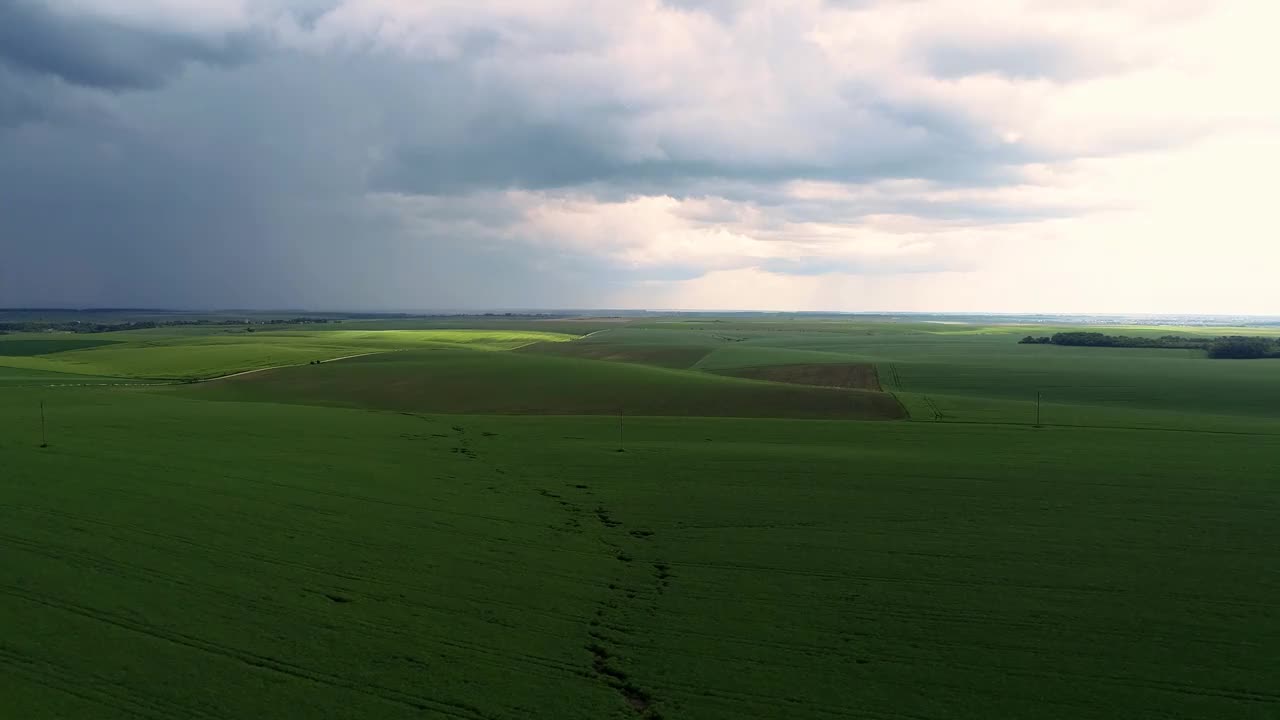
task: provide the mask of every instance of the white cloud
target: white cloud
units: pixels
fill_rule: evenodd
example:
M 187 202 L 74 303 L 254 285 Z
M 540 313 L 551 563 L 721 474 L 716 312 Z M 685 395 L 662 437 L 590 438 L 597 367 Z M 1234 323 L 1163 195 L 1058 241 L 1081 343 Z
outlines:
M 1003 312 L 1277 313 L 1280 224 L 1269 201 L 1276 167 L 1280 167 L 1280 137 L 1252 132 L 1204 142 L 1179 151 L 1081 163 L 1073 181 L 1092 185 L 1093 192 L 1111 197 L 1125 208 L 1001 228 L 992 228 L 984 241 L 971 246 L 973 266 L 932 273 L 800 276 L 769 272 L 754 266 L 709 272 L 693 280 L 653 283 L 622 298 L 636 306 L 808 310 L 832 309 Z
M 22 90 L 17 100 L 0 101 L 0 125 L 61 124 L 93 148 L 94 107 L 111 107 L 127 145 L 199 171 L 172 178 L 176 198 L 223 197 L 218 222 L 234 223 L 236 202 L 273 219 L 320 202 L 347 209 L 351 226 L 389 234 L 405 246 L 387 255 L 401 265 L 463 247 L 499 256 L 515 267 L 542 268 L 562 257 L 627 287 L 595 304 L 807 309 L 1280 311 L 1269 270 L 1280 225 L 1269 210 L 1273 168 L 1280 167 L 1280 95 L 1269 91 L 1280 54 L 1273 48 L 1280 5 L 1254 0 L 921 0 L 917 2 L 597 2 L 587 0 L 476 0 L 467 4 L 415 0 L 68 0 L 46 5 L 96 42 L 53 55 L 38 46 L 0 50 L 0 84 Z M 345 254 L 316 253 L 307 239 L 247 226 L 245 243 L 300 254 L 316 278 L 339 276 Z M 485 280 L 454 283 L 460 299 L 415 294 L 410 282 L 396 286 L 387 306 L 483 304 Z M 51 189 L 95 170 L 91 157 L 38 164 Z M 249 51 L 231 61 L 210 61 L 221 37 L 251 36 L 264 45 L 261 58 Z M 117 75 L 99 78 L 93 62 L 152 57 L 172 59 L 166 72 L 144 72 L 148 63 L 123 63 Z M 29 161 L 39 153 L 0 128 L 0 157 Z M 95 33 L 91 21 L 141 31 L 128 35 L 137 52 L 123 54 L 114 35 Z M 240 179 L 265 175 L 245 168 L 270 154 L 269 172 L 250 192 Z M 322 247 L 347 247 L 369 242 L 358 232 L 327 238 Z M 168 34 L 201 38 L 201 43 L 167 43 Z M 271 227 L 313 227 L 286 216 Z M 297 196 L 323 186 L 324 200 Z M 148 199 L 154 187 L 121 194 Z M 542 303 L 536 284 L 525 303 Z

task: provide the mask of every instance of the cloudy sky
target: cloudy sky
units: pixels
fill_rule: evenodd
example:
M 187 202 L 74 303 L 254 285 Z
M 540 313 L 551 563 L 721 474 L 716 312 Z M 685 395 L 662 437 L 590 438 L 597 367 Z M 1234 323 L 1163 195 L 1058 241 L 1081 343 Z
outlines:
M 1280 93 L 1275 92 L 1280 4 L 1264 0 L 100 0 L 0 0 L 0 306 L 282 307 L 324 309 L 562 308 L 566 307 L 1280 314 L 1280 216 L 1274 208 L 1280 170 Z

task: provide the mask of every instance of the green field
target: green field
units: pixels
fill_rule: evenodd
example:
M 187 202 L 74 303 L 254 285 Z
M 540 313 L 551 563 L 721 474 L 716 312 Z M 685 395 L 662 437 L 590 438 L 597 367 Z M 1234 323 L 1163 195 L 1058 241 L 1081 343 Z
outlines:
M 457 347 L 491 350 L 508 350 L 532 343 L 560 342 L 571 339 L 570 335 L 539 330 L 488 330 L 472 329 L 372 330 L 332 329 L 318 330 L 276 329 L 247 332 L 243 329 L 163 328 L 159 329 L 111 333 L 112 343 L 83 350 L 57 349 L 46 354 L 24 353 L 25 357 L 1 357 L 4 366 L 47 371 L 155 379 L 202 379 L 252 370 L 305 364 L 367 354 L 426 348 Z M 16 335 L 0 338 L 0 348 L 11 343 L 29 347 L 30 336 Z M 65 336 L 68 342 L 82 342 L 74 336 Z
M 9 367 L 0 365 L 0 387 L 38 387 L 61 386 L 92 385 L 136 384 L 144 381 L 129 378 L 96 376 L 53 372 Z
M 1051 328 L 853 321 L 644 318 L 621 322 L 494 319 L 424 323 L 403 320 L 262 331 L 166 328 L 105 334 L 111 344 L 0 356 L 0 542 L 7 570 L 0 582 L 0 716 L 19 718 L 725 718 L 1280 718 L 1280 504 L 1275 469 L 1280 453 L 1280 360 L 1218 361 L 1190 351 L 1018 346 L 1018 338 Z M 874 367 L 885 392 L 795 384 L 835 365 Z M 144 379 L 215 378 L 204 383 L 113 385 Z M 48 447 L 41 447 L 40 402 L 46 406 Z
M 899 419 L 906 416 L 900 404 L 888 393 L 756 382 L 706 373 L 685 372 L 621 362 L 606 362 L 553 355 L 488 352 L 454 348 L 372 355 L 338 363 L 273 370 L 195 386 L 185 395 L 196 398 L 340 405 L 414 412 L 585 415 L 706 416 L 801 418 Z
M 6 337 L 0 337 L 0 356 L 9 357 L 17 357 L 41 355 L 49 355 L 57 353 L 110 345 L 112 341 L 72 335 L 33 337 L 29 335 L 25 335 L 18 338 Z

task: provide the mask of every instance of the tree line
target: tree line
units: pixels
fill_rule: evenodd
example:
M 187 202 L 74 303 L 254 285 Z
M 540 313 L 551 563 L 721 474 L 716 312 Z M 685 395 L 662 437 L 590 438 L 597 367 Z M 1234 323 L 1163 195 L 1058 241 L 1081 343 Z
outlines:
M 1245 336 L 1223 336 L 1212 338 L 1202 338 L 1172 335 L 1157 337 L 1143 337 L 1108 335 L 1102 333 L 1077 331 L 1057 333 L 1051 336 L 1026 336 L 1019 344 L 1048 344 L 1064 346 L 1177 349 L 1205 350 L 1211 358 L 1232 359 L 1280 358 L 1280 338 Z
M 90 334 L 180 326 L 238 326 L 330 323 L 338 321 L 325 318 L 310 318 L 298 317 L 289 319 L 270 319 L 252 320 L 242 319 L 220 320 L 198 319 L 192 320 L 148 321 L 128 321 L 117 323 L 92 323 L 77 321 L 66 321 L 50 322 L 42 321 L 0 322 L 0 334 L 27 332 L 65 332 L 81 334 Z

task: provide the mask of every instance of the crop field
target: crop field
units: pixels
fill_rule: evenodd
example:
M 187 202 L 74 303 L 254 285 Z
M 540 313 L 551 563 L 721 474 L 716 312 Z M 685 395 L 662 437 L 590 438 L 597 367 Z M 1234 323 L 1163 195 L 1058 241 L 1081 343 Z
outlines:
M 184 394 L 196 398 L 332 404 L 415 412 L 527 414 L 778 417 L 873 419 L 900 419 L 906 415 L 896 400 L 887 393 L 763 383 L 705 373 L 684 372 L 633 364 L 524 353 L 480 353 L 465 348 L 372 355 L 338 363 L 273 370 L 196 386 Z
M 721 374 L 751 379 L 824 387 L 852 388 L 877 391 L 882 389 L 878 379 L 875 366 L 870 364 L 815 363 L 792 365 L 773 365 L 723 370 Z
M 230 332 L 222 328 L 161 328 L 89 336 L 111 343 L 0 357 L 0 716 L 19 718 L 222 718 L 703 719 L 1276 718 L 1279 714 L 1280 492 L 1280 360 L 1214 361 L 1197 352 L 1017 345 L 1018 338 L 1047 328 L 854 321 L 651 318 L 610 321 L 487 319 L 422 322 L 403 320 Z
M 21 387 L 63 385 L 68 386 L 130 384 L 135 384 L 143 381 L 127 378 L 94 376 L 90 375 L 61 373 L 8 367 L 0 365 L 0 387 Z
M 200 379 L 264 368 L 299 365 L 357 355 L 414 349 L 458 347 L 503 351 L 531 343 L 569 341 L 570 335 L 543 331 L 479 330 L 274 330 L 247 332 L 241 329 L 163 329 L 111 333 L 114 342 L 81 350 L 57 350 L 55 354 L 32 354 L 26 357 L 4 357 L 4 365 L 37 370 L 156 379 Z M 3 344 L 24 342 L 21 335 L 0 340 Z
M 595 342 L 586 339 L 573 343 L 553 342 L 536 343 L 520 348 L 522 352 L 554 355 L 558 356 L 641 364 L 680 369 L 687 369 L 698 363 L 711 349 L 704 346 L 691 346 L 629 343 L 625 342 Z
M 109 345 L 112 341 L 72 336 L 43 338 L 39 337 L 27 337 L 16 339 L 0 338 L 0 356 L 15 357 L 46 355 L 75 350 L 79 350 Z

